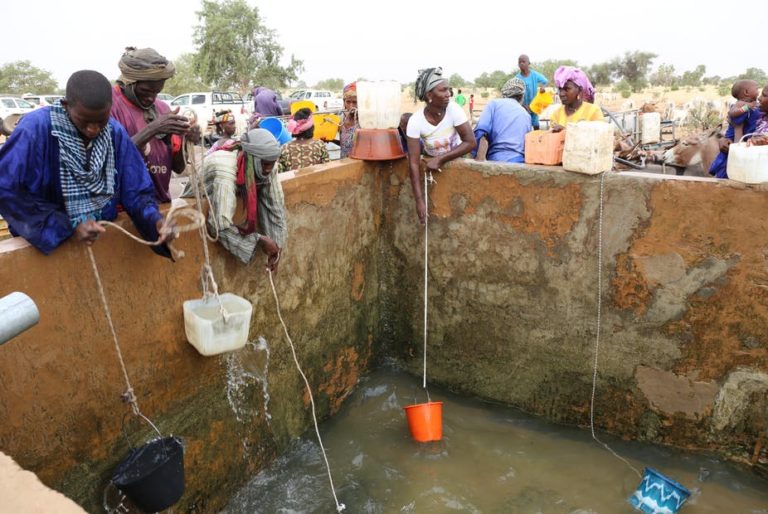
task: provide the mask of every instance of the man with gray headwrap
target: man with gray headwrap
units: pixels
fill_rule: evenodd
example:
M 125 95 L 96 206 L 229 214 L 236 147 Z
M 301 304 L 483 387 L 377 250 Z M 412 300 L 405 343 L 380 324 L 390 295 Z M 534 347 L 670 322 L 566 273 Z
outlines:
M 243 135 L 239 142 L 232 141 L 218 148 L 204 159 L 203 170 L 210 201 L 208 223 L 209 233 L 218 234 L 218 241 L 243 263 L 249 264 L 259 244 L 268 257 L 267 266 L 273 273 L 277 271 L 279 257 L 287 237 L 283 190 L 273 169 L 282 149 L 272 134 L 263 129 L 252 129 Z M 247 219 L 239 225 L 234 222 L 238 189 L 241 194 Z M 237 159 L 241 153 L 245 154 L 243 159 Z
M 526 87 L 524 81 L 516 77 L 507 81 L 501 88 L 503 98 L 491 100 L 485 107 L 475 128 L 474 133 L 481 149 L 477 152 L 477 160 L 500 161 L 514 163 L 523 163 L 525 136 L 532 128 L 531 117 L 521 104 L 525 94 Z M 487 140 L 487 152 L 484 157 L 482 150 L 485 146 L 481 139 Z
M 166 81 L 175 74 L 175 65 L 151 48 L 137 49 L 133 47 L 128 47 L 118 63 L 121 73 L 113 90 L 112 116 L 123 125 L 144 158 L 156 191 L 156 196 L 159 202 L 167 202 L 171 200 L 169 190 L 171 171 L 181 172 L 186 167 L 181 149 L 184 137 L 188 136 L 195 141 L 199 140 L 199 130 L 195 124 L 194 129 L 186 118 L 178 115 L 178 108 L 173 113 L 165 103 L 156 100 L 157 96 L 162 90 Z

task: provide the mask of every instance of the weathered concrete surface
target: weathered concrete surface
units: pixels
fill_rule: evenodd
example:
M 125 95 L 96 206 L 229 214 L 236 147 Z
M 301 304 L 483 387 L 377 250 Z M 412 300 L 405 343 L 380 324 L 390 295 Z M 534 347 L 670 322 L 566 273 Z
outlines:
M 277 455 L 290 439 L 300 434 L 310 426 L 309 401 L 280 327 L 262 254 L 245 267 L 216 245 L 212 245 L 214 271 L 221 291 L 230 291 L 252 300 L 254 308 L 250 337 L 255 344 L 262 336 L 270 349 L 268 375 L 269 406 L 265 408 L 263 371 L 267 353 L 252 345 L 231 356 L 202 357 L 184 339 L 182 301 L 200 297 L 198 276 L 203 257 L 200 239 L 188 234 L 176 244 L 188 256 L 177 264 L 160 258 L 111 230 L 93 246 L 128 370 L 143 412 L 158 424 L 162 432 L 183 436 L 186 442 L 187 491 L 176 511 L 216 512 L 240 485 Z M 0 295 L 19 289 L 35 299 L 41 312 L 40 324 L 0 348 L 0 447 L 48 485 L 66 494 L 92 513 L 101 510 L 101 495 L 113 467 L 128 451 L 120 430 L 125 407 L 119 399 L 125 388 L 84 246 L 69 241 L 47 258 L 18 239 L 0 242 Z M 289 214 L 290 237 L 275 280 L 284 317 L 313 390 L 320 419 L 334 413 L 370 365 L 378 320 L 376 259 L 381 200 L 379 174 L 364 171 L 363 163 L 347 161 L 300 173 L 283 183 Z M 130 420 L 127 428 L 135 440 L 152 435 L 147 428 Z
M 738 186 L 712 180 L 688 181 L 657 177 L 608 174 L 604 182 L 602 314 L 596 417 L 600 427 L 622 436 L 682 446 L 727 449 L 740 458 L 749 454 L 758 436 L 758 419 L 765 420 L 766 410 L 730 395 L 741 422 L 736 430 L 717 430 L 713 418 L 716 403 L 724 404 L 722 389 L 731 372 L 747 365 L 754 373 L 768 371 L 768 218 L 764 215 L 768 194 L 763 188 Z M 429 379 L 460 391 L 512 404 L 560 422 L 587 425 L 595 344 L 598 285 L 597 265 L 598 225 L 601 179 L 552 169 L 456 161 L 445 168 L 430 191 Z M 423 267 L 423 229 L 417 223 L 405 168 L 400 167 L 385 192 L 385 210 L 393 220 L 383 229 L 394 240 L 393 258 L 400 276 L 402 307 L 409 309 L 410 337 L 394 349 L 416 374 L 421 374 Z M 746 382 L 728 380 L 734 388 Z

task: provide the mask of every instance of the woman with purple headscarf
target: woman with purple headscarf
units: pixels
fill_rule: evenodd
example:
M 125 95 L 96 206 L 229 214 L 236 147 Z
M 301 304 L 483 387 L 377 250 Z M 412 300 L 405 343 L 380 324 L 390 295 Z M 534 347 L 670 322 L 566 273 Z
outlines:
M 563 130 L 567 123 L 573 123 L 581 121 L 605 121 L 600 108 L 591 103 L 594 99 L 595 90 L 585 73 L 578 68 L 567 66 L 560 66 L 554 74 L 554 79 L 562 106 L 551 115 L 550 122 L 552 131 L 557 132 Z

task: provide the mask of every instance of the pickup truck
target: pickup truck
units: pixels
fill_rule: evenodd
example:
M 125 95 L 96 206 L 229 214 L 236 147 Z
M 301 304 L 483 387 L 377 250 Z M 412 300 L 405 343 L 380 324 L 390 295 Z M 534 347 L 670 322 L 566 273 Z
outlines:
M 179 114 L 183 115 L 190 110 L 196 114 L 202 132 L 205 133 L 208 128 L 208 123 L 214 119 L 215 112 L 223 110 L 231 110 L 237 121 L 238 133 L 243 133 L 247 124 L 248 112 L 244 101 L 240 94 L 234 92 L 211 91 L 207 92 L 195 92 L 179 95 L 169 103 L 172 110 L 179 107 Z
M 343 99 L 336 97 L 329 91 L 325 90 L 305 89 L 294 91 L 289 97 L 290 103 L 306 100 L 314 102 L 315 106 L 317 112 L 338 111 L 343 109 Z

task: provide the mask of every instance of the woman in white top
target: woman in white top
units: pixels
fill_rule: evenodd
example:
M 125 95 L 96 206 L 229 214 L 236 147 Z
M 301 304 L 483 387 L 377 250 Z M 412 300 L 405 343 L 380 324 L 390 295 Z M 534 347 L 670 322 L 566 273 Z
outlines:
M 427 209 L 421 190 L 420 170 L 421 142 L 425 154 L 429 157 L 426 161 L 426 168 L 428 172 L 440 171 L 441 166 L 450 161 L 468 153 L 476 148 L 476 141 L 469 122 L 463 109 L 451 99 L 447 80 L 442 78 L 442 68 L 430 68 L 425 70 L 420 70 L 415 87 L 416 97 L 426 103 L 424 108 L 415 112 L 409 119 L 406 132 L 408 145 L 410 175 L 419 221 L 424 225 L 427 214 Z

